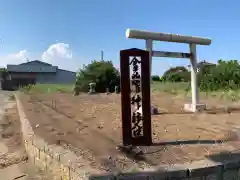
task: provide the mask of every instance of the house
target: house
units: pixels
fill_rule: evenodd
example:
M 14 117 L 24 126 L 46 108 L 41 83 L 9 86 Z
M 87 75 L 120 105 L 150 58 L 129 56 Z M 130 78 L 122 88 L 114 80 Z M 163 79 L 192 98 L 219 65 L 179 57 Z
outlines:
M 14 85 L 19 86 L 19 85 L 34 84 L 40 83 L 41 84 L 72 84 L 75 82 L 76 78 L 76 72 L 67 71 L 67 70 L 60 69 L 56 66 L 37 60 L 36 60 L 28 62 L 17 65 L 7 65 L 7 71 L 10 79 Z

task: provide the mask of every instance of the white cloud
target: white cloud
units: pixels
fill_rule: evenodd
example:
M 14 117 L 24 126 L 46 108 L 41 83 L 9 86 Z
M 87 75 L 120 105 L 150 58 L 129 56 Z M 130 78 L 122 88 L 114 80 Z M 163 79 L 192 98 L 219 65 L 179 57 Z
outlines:
M 77 69 L 76 67 L 80 68 L 79 67 L 81 63 L 78 61 L 74 61 L 72 54 L 72 51 L 69 44 L 63 43 L 56 43 L 49 46 L 48 49 L 39 55 L 34 57 L 29 55 L 30 54 L 26 49 L 20 51 L 16 53 L 13 53 L 3 57 L 0 57 L 0 68 L 1 66 L 5 66 L 8 64 L 18 64 L 26 62 L 28 60 L 32 61 L 37 59 L 46 62 L 64 69 L 73 70 Z
M 22 50 L 16 53 L 10 54 L 4 57 L 0 57 L 0 66 L 6 66 L 8 64 L 18 64 L 26 62 L 29 58 L 29 56 L 27 50 Z
M 52 62 L 63 59 L 71 59 L 72 57 L 72 52 L 70 48 L 70 45 L 69 44 L 61 43 L 56 43 L 58 44 L 54 44 L 50 45 L 48 49 L 44 52 L 43 51 L 42 58 L 43 61 Z
M 63 43 L 56 43 L 51 45 L 50 45 L 46 51 L 42 53 L 41 60 L 48 63 L 52 64 L 59 67 L 60 68 L 70 70 L 76 71 L 76 62 L 80 63 L 78 61 L 74 61 L 72 53 L 72 51 L 69 44 Z
M 22 50 L 20 51 L 16 54 L 11 55 L 14 57 L 12 58 L 16 58 L 22 60 L 26 60 L 28 56 L 28 54 L 27 50 Z

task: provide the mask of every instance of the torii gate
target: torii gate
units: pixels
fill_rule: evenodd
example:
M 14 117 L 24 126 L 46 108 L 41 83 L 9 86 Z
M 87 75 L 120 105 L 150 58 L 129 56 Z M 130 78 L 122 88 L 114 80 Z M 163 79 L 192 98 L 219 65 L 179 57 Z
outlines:
M 196 45 L 210 45 L 211 43 L 211 39 L 198 37 L 186 36 L 178 35 L 174 34 L 162 33 L 151 32 L 136 30 L 127 29 L 126 32 L 126 37 L 128 38 L 141 39 L 146 41 L 146 50 L 149 51 L 150 71 L 150 76 L 151 78 L 152 62 L 152 57 L 158 57 L 179 58 L 186 58 L 190 59 L 191 65 L 191 83 L 192 99 L 192 103 L 190 104 L 185 104 L 184 106 L 184 110 L 193 112 L 200 111 L 206 109 L 206 105 L 204 104 L 200 104 L 199 101 L 198 89 L 197 78 L 197 60 Z M 157 41 L 173 42 L 180 43 L 185 43 L 189 44 L 190 52 L 191 53 L 173 52 L 159 51 L 155 51 L 152 49 L 152 45 L 154 40 Z

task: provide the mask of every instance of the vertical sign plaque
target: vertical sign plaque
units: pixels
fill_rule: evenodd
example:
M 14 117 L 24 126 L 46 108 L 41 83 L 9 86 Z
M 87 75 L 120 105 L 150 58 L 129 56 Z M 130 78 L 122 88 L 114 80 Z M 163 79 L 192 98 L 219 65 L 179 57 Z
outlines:
M 121 95 L 122 117 L 122 127 L 123 145 L 151 145 L 152 143 L 151 127 L 150 94 L 150 73 L 149 52 L 144 50 L 134 48 L 120 51 L 120 60 L 121 82 Z

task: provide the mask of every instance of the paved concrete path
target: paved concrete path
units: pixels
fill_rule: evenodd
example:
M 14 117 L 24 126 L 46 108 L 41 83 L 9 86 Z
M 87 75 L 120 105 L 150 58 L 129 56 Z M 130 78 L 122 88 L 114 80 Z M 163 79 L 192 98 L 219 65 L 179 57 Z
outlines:
M 16 180 L 14 179 L 23 180 L 47 180 L 47 178 L 42 175 L 39 174 L 39 170 L 38 170 L 28 163 L 20 163 L 18 164 L 14 164 L 7 167 L 3 169 L 0 169 L 0 179 L 3 180 Z M 8 91 L 1 91 L 0 89 L 0 123 L 3 119 L 4 111 L 5 108 L 9 108 L 15 105 L 15 103 L 9 101 L 9 95 L 13 93 L 14 92 Z M 6 158 L 1 158 L 2 157 L 4 157 L 4 155 L 8 154 L 8 148 L 5 144 L 1 136 L 0 139 L 0 161 L 6 161 Z

